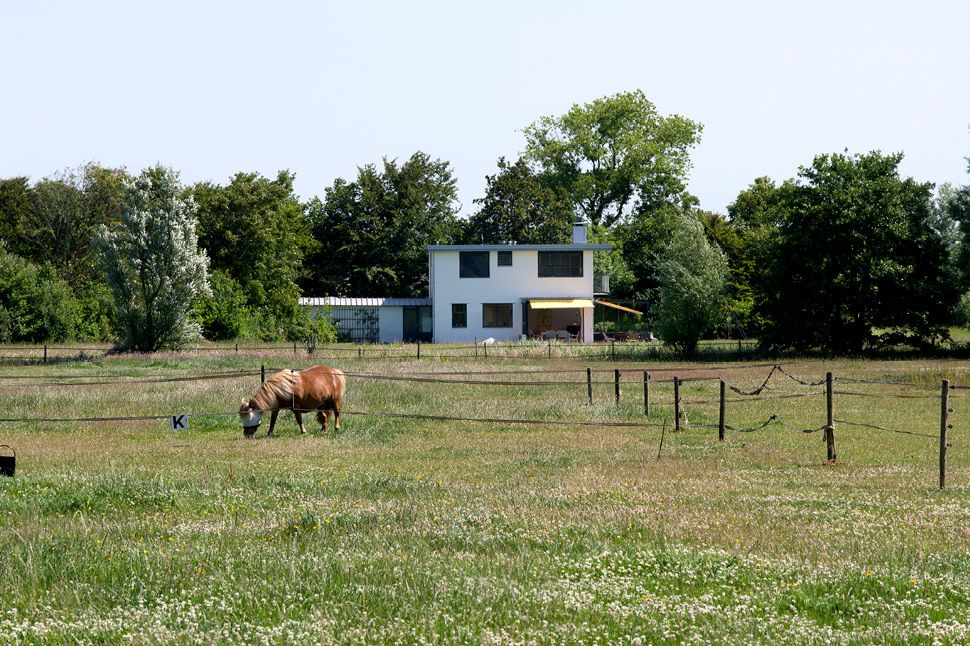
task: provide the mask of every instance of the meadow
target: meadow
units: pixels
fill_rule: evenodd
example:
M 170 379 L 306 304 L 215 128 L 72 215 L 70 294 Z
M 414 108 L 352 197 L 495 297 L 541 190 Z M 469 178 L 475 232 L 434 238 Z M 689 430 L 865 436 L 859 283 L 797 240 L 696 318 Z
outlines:
M 836 423 L 837 464 L 826 464 L 820 428 L 825 422 L 824 386 L 803 384 L 776 371 L 759 397 L 730 393 L 726 423 L 738 429 L 764 428 L 717 437 L 719 376 L 746 393 L 758 389 L 772 368 L 770 362 L 682 363 L 559 357 L 489 357 L 357 358 L 353 351 L 313 358 L 280 350 L 221 351 L 0 366 L 0 419 L 0 443 L 17 447 L 17 476 L 0 479 L 0 643 L 754 643 L 952 643 L 970 641 L 970 391 L 953 390 L 947 489 L 938 489 L 940 379 L 970 386 L 970 363 L 962 361 L 787 361 L 785 371 L 811 384 L 831 371 L 837 376 L 836 418 L 881 428 Z M 320 361 L 349 373 L 342 429 L 299 435 L 291 413 L 282 413 L 274 438 L 244 439 L 234 410 L 259 386 L 259 368 L 304 367 Z M 383 417 L 371 413 L 540 420 L 534 424 Z M 673 375 L 683 377 L 684 428 L 673 431 Z M 642 371 L 652 374 L 650 415 L 643 415 Z M 171 431 L 166 415 L 190 413 L 189 430 Z M 594 404 L 587 402 L 585 366 L 595 369 Z M 614 402 L 613 368 L 622 371 L 622 401 Z M 36 421 L 126 416 L 159 418 L 94 421 Z M 412 378 L 504 383 L 441 383 Z M 579 425 L 618 421 L 630 426 Z

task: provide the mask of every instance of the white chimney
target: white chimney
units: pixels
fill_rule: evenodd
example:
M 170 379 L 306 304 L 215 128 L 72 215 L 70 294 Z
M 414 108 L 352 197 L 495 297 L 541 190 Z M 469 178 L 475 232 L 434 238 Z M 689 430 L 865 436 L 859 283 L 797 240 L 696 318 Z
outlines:
M 587 240 L 587 232 L 586 223 L 582 221 L 576 221 L 572 227 L 572 244 L 586 244 Z

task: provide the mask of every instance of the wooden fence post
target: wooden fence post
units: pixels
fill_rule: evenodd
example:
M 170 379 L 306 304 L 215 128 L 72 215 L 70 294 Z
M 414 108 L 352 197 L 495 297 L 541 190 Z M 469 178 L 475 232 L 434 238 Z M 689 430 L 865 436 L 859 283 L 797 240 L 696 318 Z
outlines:
M 239 349 L 238 340 L 235 344 L 235 352 L 238 353 Z
M 587 367 L 586 372 L 587 382 L 588 402 L 589 406 L 593 404 L 593 394 L 592 375 L 591 368 Z
M 827 449 L 827 461 L 833 463 L 837 460 L 835 441 L 834 401 L 833 382 L 833 376 L 831 372 L 826 372 L 826 395 L 827 417 L 827 423 L 825 431 L 825 438 Z
M 358 347 L 357 354 L 358 354 L 358 358 L 359 360 L 362 359 L 362 349 L 359 345 Z
M 44 346 L 43 362 L 47 364 L 48 356 L 48 347 L 46 343 Z
M 650 375 L 648 371 L 643 371 L 643 391 L 644 411 L 644 415 L 647 416 L 649 415 L 649 385 Z
M 939 461 L 939 487 L 941 490 L 945 488 L 946 476 L 946 460 L 948 423 L 949 403 L 949 380 L 945 379 L 942 381 L 941 402 L 940 444 Z
M 487 358 L 488 356 L 488 343 L 483 341 L 483 343 L 484 357 Z
M 261 383 L 265 383 L 265 365 L 261 365 L 260 372 L 261 379 Z
M 719 426 L 718 437 L 719 441 L 724 441 L 725 433 L 726 386 L 725 382 L 722 378 L 720 381 L 720 395 L 719 418 Z
M 421 342 L 419 338 L 417 341 L 417 359 L 420 360 L 421 356 Z
M 673 379 L 674 387 L 675 421 L 675 430 L 680 431 L 680 418 L 681 414 L 680 403 L 680 396 L 679 392 L 680 388 L 680 379 L 675 375 Z
M 477 337 L 476 335 L 474 344 L 475 346 L 475 358 L 477 359 L 479 355 L 479 349 L 477 341 Z
M 619 369 L 614 369 L 615 395 L 615 402 L 618 406 L 620 402 L 621 389 L 620 386 L 620 378 L 621 378 Z
M 551 358 L 551 339 L 547 339 L 547 356 L 550 360 Z

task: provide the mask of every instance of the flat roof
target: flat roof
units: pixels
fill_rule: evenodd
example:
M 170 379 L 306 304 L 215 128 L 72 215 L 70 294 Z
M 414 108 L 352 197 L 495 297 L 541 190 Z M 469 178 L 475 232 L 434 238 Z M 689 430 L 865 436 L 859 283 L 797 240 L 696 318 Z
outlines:
M 431 252 L 436 251 L 513 251 L 517 250 L 528 251 L 610 251 L 614 247 L 609 244 L 566 244 L 497 244 L 475 245 L 428 245 L 427 250 Z
M 429 306 L 433 303 L 430 298 L 395 298 L 373 297 L 328 297 L 301 297 L 298 305 L 305 306 L 357 307 L 395 307 Z

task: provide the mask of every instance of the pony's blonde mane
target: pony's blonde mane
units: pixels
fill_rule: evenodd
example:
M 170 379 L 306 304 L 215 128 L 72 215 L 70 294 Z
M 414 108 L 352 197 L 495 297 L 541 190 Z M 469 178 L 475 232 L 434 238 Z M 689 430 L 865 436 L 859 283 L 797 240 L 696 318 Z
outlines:
M 260 410 L 268 410 L 277 408 L 281 402 L 290 402 L 294 395 L 295 385 L 299 378 L 299 372 L 295 370 L 284 370 L 269 377 L 249 400 L 249 405 Z

